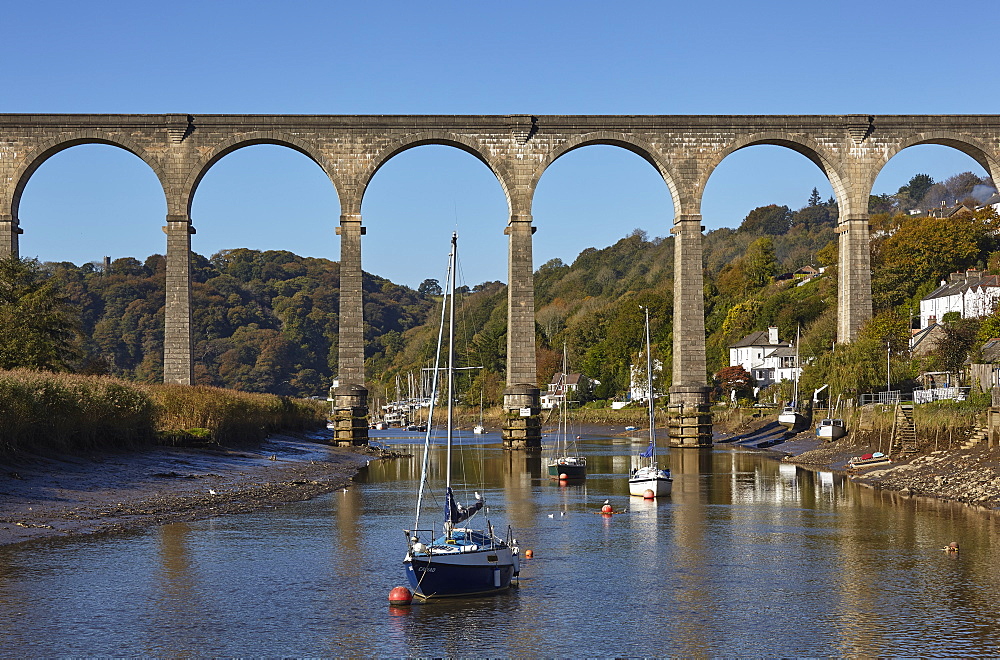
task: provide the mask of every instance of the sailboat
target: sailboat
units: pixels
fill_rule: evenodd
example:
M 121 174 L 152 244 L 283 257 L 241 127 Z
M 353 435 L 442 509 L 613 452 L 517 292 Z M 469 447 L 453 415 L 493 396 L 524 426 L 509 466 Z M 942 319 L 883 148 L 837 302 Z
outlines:
M 480 412 L 479 423 L 473 427 L 473 433 L 478 434 L 485 434 L 486 432 L 485 426 L 483 424 L 483 414 L 484 383 L 481 391 Z
M 499 592 L 509 588 L 513 579 L 519 574 L 519 551 L 509 526 L 503 539 L 497 535 L 487 515 L 484 496 L 475 491 L 475 499 L 467 508 L 458 502 L 452 483 L 453 447 L 454 353 L 454 314 L 455 267 L 457 256 L 457 234 L 453 233 L 449 260 L 447 293 L 442 307 L 441 325 L 439 330 L 437 360 L 441 359 L 444 328 L 448 326 L 446 454 L 443 527 L 441 532 L 421 526 L 420 519 L 425 490 L 428 490 L 429 458 L 432 427 L 429 423 L 425 441 L 421 479 L 417 495 L 415 523 L 412 530 L 406 530 L 407 552 L 404 561 L 407 577 L 415 596 L 425 599 L 453 596 L 469 596 Z M 435 364 L 429 420 L 433 417 L 440 371 Z M 477 530 L 468 525 L 481 511 L 484 515 L 483 526 Z M 446 322 L 445 308 L 451 309 Z
M 650 348 L 649 311 L 647 307 L 643 307 L 645 314 L 645 331 L 647 366 L 647 380 L 649 431 L 649 444 L 645 451 L 633 458 L 633 467 L 629 476 L 629 487 L 630 495 L 644 497 L 661 497 L 670 495 L 672 488 L 672 478 L 669 470 L 658 468 L 655 457 L 656 446 L 655 435 L 654 401 L 651 352 Z
M 796 336 L 794 386 L 794 391 L 793 398 L 789 405 L 785 406 L 782 411 L 778 416 L 778 423 L 783 426 L 789 429 L 801 429 L 804 425 L 806 421 L 805 417 L 797 411 L 798 395 L 799 351 L 800 328 L 797 328 Z
M 562 480 L 579 479 L 585 479 L 587 470 L 586 458 L 578 455 L 570 455 L 570 444 L 575 450 L 575 441 L 570 440 L 567 426 L 567 402 L 568 382 L 566 346 L 564 343 L 562 372 L 559 384 L 561 388 L 560 413 L 559 426 L 555 449 L 555 456 L 548 461 L 548 473 L 551 478 Z

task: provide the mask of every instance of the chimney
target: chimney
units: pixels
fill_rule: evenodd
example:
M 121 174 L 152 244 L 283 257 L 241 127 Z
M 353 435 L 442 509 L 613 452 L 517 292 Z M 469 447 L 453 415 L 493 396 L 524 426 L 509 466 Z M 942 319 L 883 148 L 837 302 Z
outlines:
M 978 283 L 982 278 L 982 272 L 974 268 L 971 268 L 966 271 L 966 281 L 971 284 Z
M 104 272 L 107 272 L 110 268 L 111 263 L 111 259 L 110 256 L 104 256 L 103 259 L 103 264 Z
M 769 343 L 773 345 L 779 343 L 778 332 L 778 328 L 775 326 L 770 326 L 768 329 L 768 339 Z

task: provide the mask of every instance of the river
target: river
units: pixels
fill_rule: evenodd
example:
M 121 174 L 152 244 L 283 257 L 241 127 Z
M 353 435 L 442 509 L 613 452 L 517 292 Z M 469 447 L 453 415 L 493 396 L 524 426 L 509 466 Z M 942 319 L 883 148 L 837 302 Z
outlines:
M 591 471 L 585 484 L 561 485 L 546 478 L 539 456 L 502 450 L 495 435 L 466 442 L 487 442 L 480 464 L 494 521 L 513 526 L 522 551 L 530 549 L 535 557 L 523 560 L 520 587 L 498 596 L 389 607 L 389 589 L 403 584 L 404 529 L 413 525 L 413 496 L 421 458 L 415 440 L 388 433 L 386 441 L 414 456 L 370 464 L 350 488 L 309 501 L 251 513 L 159 527 L 136 533 L 59 539 L 0 548 L 0 650 L 4 656 L 237 656 L 512 656 L 925 655 L 976 656 L 1000 654 L 997 618 L 1000 613 L 1000 526 L 994 517 L 959 506 L 868 490 L 834 474 L 802 470 L 738 448 L 663 451 L 674 476 L 673 496 L 653 502 L 629 498 L 625 474 L 642 441 L 589 434 L 580 441 Z M 597 513 L 606 499 L 624 513 L 606 517 Z M 958 557 L 941 551 L 951 541 L 961 542 Z

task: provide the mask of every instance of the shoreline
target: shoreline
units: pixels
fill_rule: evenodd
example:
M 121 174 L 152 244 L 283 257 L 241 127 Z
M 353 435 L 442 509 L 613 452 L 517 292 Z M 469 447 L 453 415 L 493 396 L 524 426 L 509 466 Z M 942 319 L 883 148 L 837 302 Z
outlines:
M 141 529 L 173 522 L 200 520 L 224 514 L 242 513 L 312 498 L 347 486 L 362 467 L 379 455 L 362 449 L 331 447 L 322 435 L 280 435 L 271 436 L 258 447 L 179 448 L 157 446 L 139 450 L 91 452 L 53 456 L 23 455 L 0 466 L 0 546 L 53 538 Z
M 258 447 L 177 448 L 157 446 L 139 450 L 55 455 L 23 455 L 0 466 L 0 546 L 54 538 L 142 529 L 174 522 L 201 520 L 220 515 L 249 512 L 312 498 L 346 487 L 363 466 L 384 456 L 374 449 L 330 447 L 326 432 L 309 435 L 283 434 L 271 436 Z M 793 435 L 770 420 L 759 419 L 735 429 L 718 424 L 715 443 L 768 454 L 774 459 L 812 470 L 844 473 L 854 482 L 872 488 L 960 503 L 990 511 L 1000 508 L 1000 456 L 983 444 L 893 457 L 892 464 L 859 470 L 846 468 L 849 458 L 872 450 L 862 434 L 851 433 L 837 441 L 821 442 L 810 429 Z M 590 424 L 580 431 L 622 436 L 619 427 Z
M 737 430 L 736 434 L 724 432 L 715 444 L 730 444 L 773 454 L 781 461 L 812 470 L 845 473 L 851 481 L 870 488 L 895 492 L 903 496 L 925 497 L 962 504 L 992 512 L 1000 507 L 1000 452 L 990 450 L 985 440 L 969 447 L 959 446 L 931 451 L 920 451 L 909 455 L 891 454 L 891 464 L 851 470 L 847 464 L 850 458 L 878 449 L 877 444 L 862 433 L 852 432 L 835 441 L 820 441 L 811 428 L 793 435 L 773 422 L 760 420 Z M 740 444 L 748 440 L 753 444 Z

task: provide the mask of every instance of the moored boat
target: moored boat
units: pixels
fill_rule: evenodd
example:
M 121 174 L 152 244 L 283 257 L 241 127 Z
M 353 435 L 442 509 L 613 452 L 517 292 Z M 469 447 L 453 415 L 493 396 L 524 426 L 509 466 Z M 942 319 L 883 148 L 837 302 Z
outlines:
M 830 418 L 826 418 L 821 420 L 820 424 L 816 428 L 817 437 L 826 440 L 834 440 L 842 437 L 848 433 L 843 419 Z
M 648 308 L 643 308 L 645 312 L 645 330 L 646 340 L 648 404 L 649 430 L 649 444 L 645 451 L 638 456 L 633 458 L 633 466 L 629 475 L 629 487 L 630 495 L 635 496 L 656 498 L 670 495 L 672 490 L 672 479 L 669 469 L 662 469 L 657 466 L 655 458 L 656 445 L 655 440 L 655 414 L 652 374 L 652 361 L 650 351 L 649 318 Z
M 428 485 L 431 428 L 438 389 L 438 368 L 435 364 L 433 392 L 424 447 L 420 485 L 417 493 L 416 514 L 413 529 L 405 531 L 407 539 L 407 551 L 404 561 L 407 578 L 415 596 L 422 599 L 489 594 L 506 590 L 519 573 L 519 550 L 508 526 L 505 536 L 497 536 L 489 517 L 484 518 L 482 528 L 476 529 L 467 524 L 480 514 L 488 516 L 485 497 L 474 491 L 474 499 L 468 507 L 459 504 L 452 482 L 454 420 L 453 415 L 454 385 L 454 300 L 457 236 L 453 234 L 447 281 L 448 285 L 444 303 L 438 340 L 438 362 L 441 358 L 445 323 L 445 309 L 449 304 L 447 376 L 446 398 L 447 402 L 444 520 L 441 533 L 421 526 L 420 517 L 425 492 L 431 490 Z
M 560 387 L 562 395 L 560 403 L 560 418 L 554 456 L 550 458 L 547 464 L 547 468 L 550 478 L 562 480 L 574 480 L 585 479 L 587 474 L 587 465 L 586 458 L 571 451 L 576 449 L 575 440 L 570 440 L 567 424 L 567 351 L 564 343 L 563 370 L 560 379 Z
M 873 452 L 861 456 L 853 457 L 848 461 L 847 466 L 853 469 L 870 466 L 886 464 L 891 462 L 888 456 L 881 452 Z

